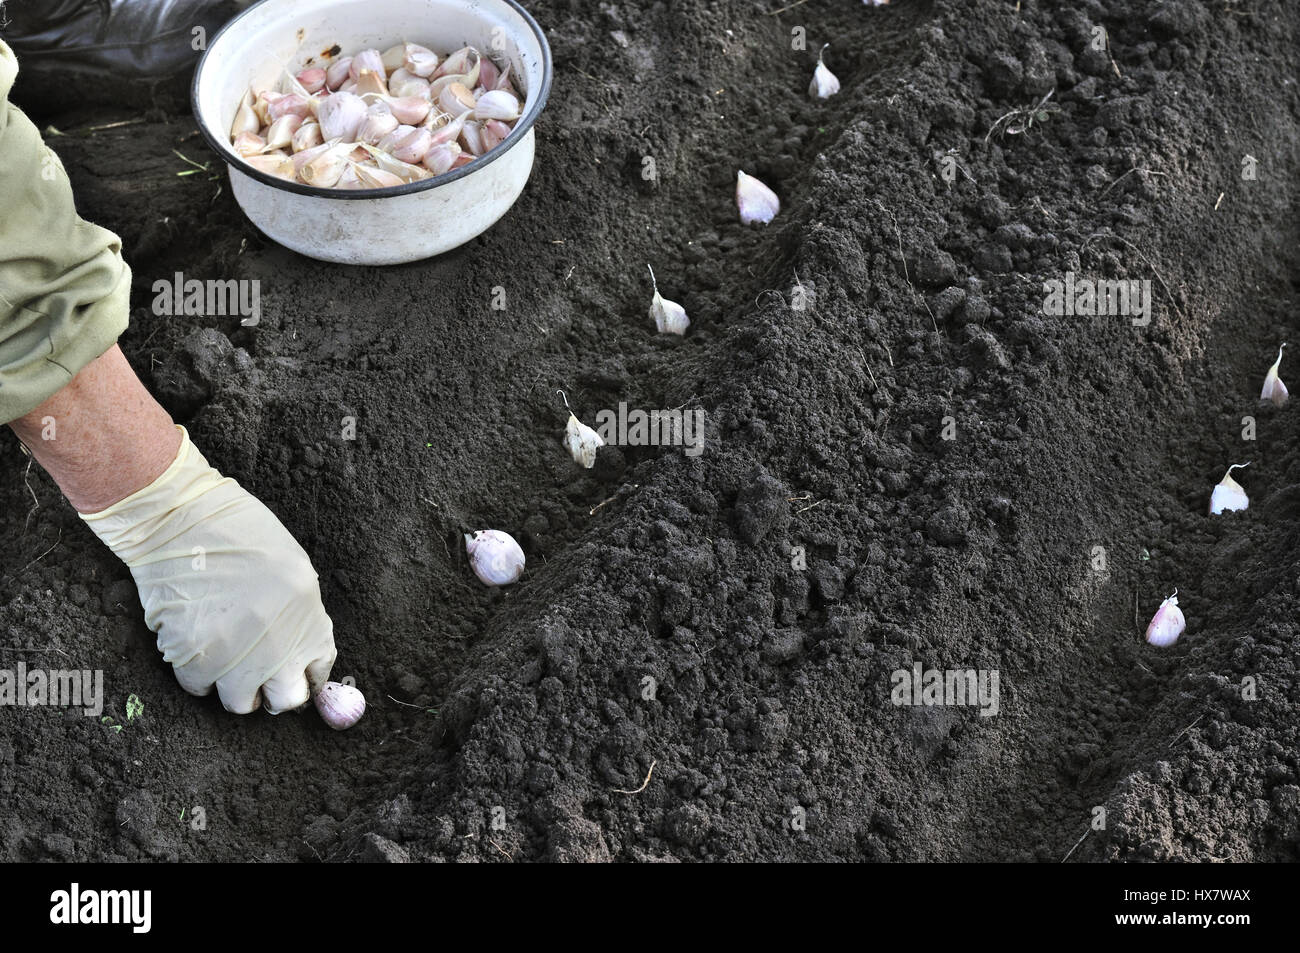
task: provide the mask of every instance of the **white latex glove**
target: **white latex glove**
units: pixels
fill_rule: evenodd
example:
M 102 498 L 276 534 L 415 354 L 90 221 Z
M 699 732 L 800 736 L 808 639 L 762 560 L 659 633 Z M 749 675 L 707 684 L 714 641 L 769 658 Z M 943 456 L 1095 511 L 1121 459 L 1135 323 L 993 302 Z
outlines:
M 331 621 L 323 607 L 316 574 L 306 553 L 268 508 L 232 479 L 221 476 L 192 444 L 184 427 L 178 427 L 183 437 L 176 460 L 153 483 L 101 512 L 81 517 L 132 571 L 145 612 L 145 621 L 184 690 L 196 695 L 208 695 L 215 686 L 227 711 L 249 713 L 262 704 L 273 714 L 300 707 L 326 682 L 336 656 Z

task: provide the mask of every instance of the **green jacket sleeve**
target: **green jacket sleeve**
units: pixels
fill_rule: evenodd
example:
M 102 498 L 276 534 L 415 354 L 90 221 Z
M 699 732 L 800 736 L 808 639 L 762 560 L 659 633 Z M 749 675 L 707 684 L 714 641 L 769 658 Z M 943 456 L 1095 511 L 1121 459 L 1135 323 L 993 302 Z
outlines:
M 44 144 L 34 124 L 8 100 L 18 67 L 9 46 L 0 40 L 0 424 L 26 414 L 67 384 L 78 371 L 110 348 L 127 325 L 129 310 L 130 270 L 120 256 L 120 241 L 115 234 L 84 221 L 77 216 L 69 180 L 56 155 Z

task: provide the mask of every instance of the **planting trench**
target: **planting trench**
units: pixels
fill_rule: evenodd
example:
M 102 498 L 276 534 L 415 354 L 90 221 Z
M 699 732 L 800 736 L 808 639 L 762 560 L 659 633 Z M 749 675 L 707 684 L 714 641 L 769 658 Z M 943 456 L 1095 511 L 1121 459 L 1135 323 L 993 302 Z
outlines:
M 5 431 L 0 489 L 0 663 L 104 669 L 110 716 L 121 722 L 129 693 L 145 701 L 144 717 L 122 728 L 58 710 L 0 709 L 0 858 L 596 860 L 709 859 L 1109 860 L 1295 859 L 1300 831 L 1295 608 L 1300 474 L 1295 410 L 1257 403 L 1264 371 L 1296 327 L 1297 11 L 1278 3 L 895 4 L 808 3 L 772 17 L 776 4 L 688 2 L 671 5 L 531 3 L 555 50 L 556 78 L 531 182 L 516 207 L 485 236 L 433 261 L 391 269 L 345 269 L 304 260 L 265 241 L 240 214 L 220 176 L 188 175 L 172 150 L 210 161 L 189 117 L 155 108 L 138 125 L 85 132 L 130 112 L 46 115 L 86 217 L 119 231 L 135 274 L 135 316 L 122 344 L 137 370 L 215 464 L 265 500 L 313 556 L 340 650 L 335 676 L 354 675 L 371 705 L 356 729 L 332 734 L 314 714 L 236 718 L 181 691 L 157 656 L 129 580 Z M 561 387 L 588 424 L 602 408 L 703 408 L 705 448 L 606 447 L 586 472 L 563 451 Z M 261 280 L 263 321 L 151 315 L 152 283 L 175 274 Z M 1043 282 L 1066 274 L 1151 281 L 1152 322 L 1044 315 Z M 1000 710 L 893 705 L 890 673 L 914 666 L 997 670 Z M 460 533 L 492 525 L 518 536 L 530 563 L 519 585 L 490 592 L 469 575 Z M 784 207 L 769 229 L 742 228 L 730 197 L 737 167 L 773 185 Z M 1147 619 L 1175 587 L 1189 624 L 1177 646 L 1158 651 L 1140 641 Z M 682 340 L 654 335 L 646 262 L 694 322 Z M 1228 465 L 1242 461 L 1250 511 L 1209 518 L 1208 493 Z M 822 104 L 805 87 L 822 42 L 844 92 Z M 1051 94 L 1045 114 L 1018 136 L 997 120 Z M 808 309 L 791 308 L 796 283 L 812 294 Z M 807 29 L 807 50 L 790 50 L 794 26 Z

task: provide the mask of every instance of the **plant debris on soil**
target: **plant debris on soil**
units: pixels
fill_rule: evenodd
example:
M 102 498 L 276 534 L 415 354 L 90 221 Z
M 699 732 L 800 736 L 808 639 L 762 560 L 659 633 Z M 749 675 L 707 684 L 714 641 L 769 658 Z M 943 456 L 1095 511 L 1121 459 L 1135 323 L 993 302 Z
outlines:
M 0 859 L 640 861 L 705 860 L 1295 860 L 1300 853 L 1299 578 L 1300 416 L 1257 399 L 1280 341 L 1297 339 L 1298 8 L 1278 2 L 1002 2 L 801 3 L 692 0 L 671 4 L 530 2 L 555 51 L 555 80 L 530 184 L 502 222 L 457 251 L 407 267 L 347 269 L 301 258 L 264 239 L 244 218 L 187 113 L 70 112 L 45 117 L 86 218 L 118 231 L 134 273 L 136 307 L 122 346 L 141 376 L 214 464 L 265 501 L 312 555 L 340 650 L 333 678 L 354 677 L 370 707 L 355 729 L 335 734 L 313 714 L 237 717 L 183 692 L 155 651 L 127 570 L 102 548 L 5 429 L 0 497 L 0 663 L 104 670 L 107 722 L 58 709 L 0 709 Z M 603 408 L 703 410 L 703 452 L 668 446 L 602 446 L 590 471 L 569 458 L 558 388 L 586 424 Z M 1151 321 L 1044 314 L 1044 283 L 1066 276 L 1150 281 Z M 175 276 L 260 280 L 263 317 L 153 315 L 154 282 Z M 999 708 L 895 705 L 891 673 L 915 667 L 998 672 Z M 488 590 L 468 572 L 462 533 L 490 526 L 513 534 L 528 556 L 520 583 Z M 783 210 L 766 229 L 741 226 L 733 199 L 737 168 L 772 186 Z M 692 319 L 686 336 L 659 335 L 647 316 L 646 262 Z M 1208 517 L 1209 492 L 1229 464 L 1242 462 L 1250 510 Z M 1166 650 L 1142 642 L 1146 622 L 1176 588 L 1188 629 Z M 823 102 L 806 93 L 820 51 L 844 88 Z

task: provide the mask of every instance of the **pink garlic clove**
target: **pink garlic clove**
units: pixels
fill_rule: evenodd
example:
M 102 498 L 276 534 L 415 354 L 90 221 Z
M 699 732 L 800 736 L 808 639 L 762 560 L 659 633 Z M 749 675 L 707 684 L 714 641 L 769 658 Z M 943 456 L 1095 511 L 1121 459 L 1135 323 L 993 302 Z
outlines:
M 350 69 L 353 57 L 344 57 L 329 65 L 326 70 L 326 88 L 332 91 L 337 91 L 350 77 Z
M 401 161 L 414 164 L 420 162 L 431 148 L 432 142 L 432 134 L 425 128 L 415 128 L 406 136 L 397 143 L 392 151 L 393 156 Z
M 354 725 L 364 714 L 366 706 L 363 694 L 356 687 L 336 682 L 327 682 L 314 698 L 315 705 L 323 720 L 334 730 L 344 730 Z
M 435 174 L 442 174 L 452 169 L 457 159 L 462 153 L 459 145 L 454 142 L 445 142 L 431 147 L 424 157 L 423 162 L 424 166 Z
M 295 77 L 296 81 L 310 94 L 314 94 L 325 88 L 327 79 L 326 70 L 317 67 L 301 70 Z
M 493 61 L 483 56 L 480 60 L 480 71 L 478 79 L 479 85 L 488 90 L 493 90 L 501 74 L 499 69 Z
M 1185 618 L 1178 604 L 1177 589 L 1174 594 L 1164 600 L 1153 617 L 1146 631 L 1145 639 L 1150 644 L 1157 647 L 1170 647 L 1176 642 L 1185 629 Z

